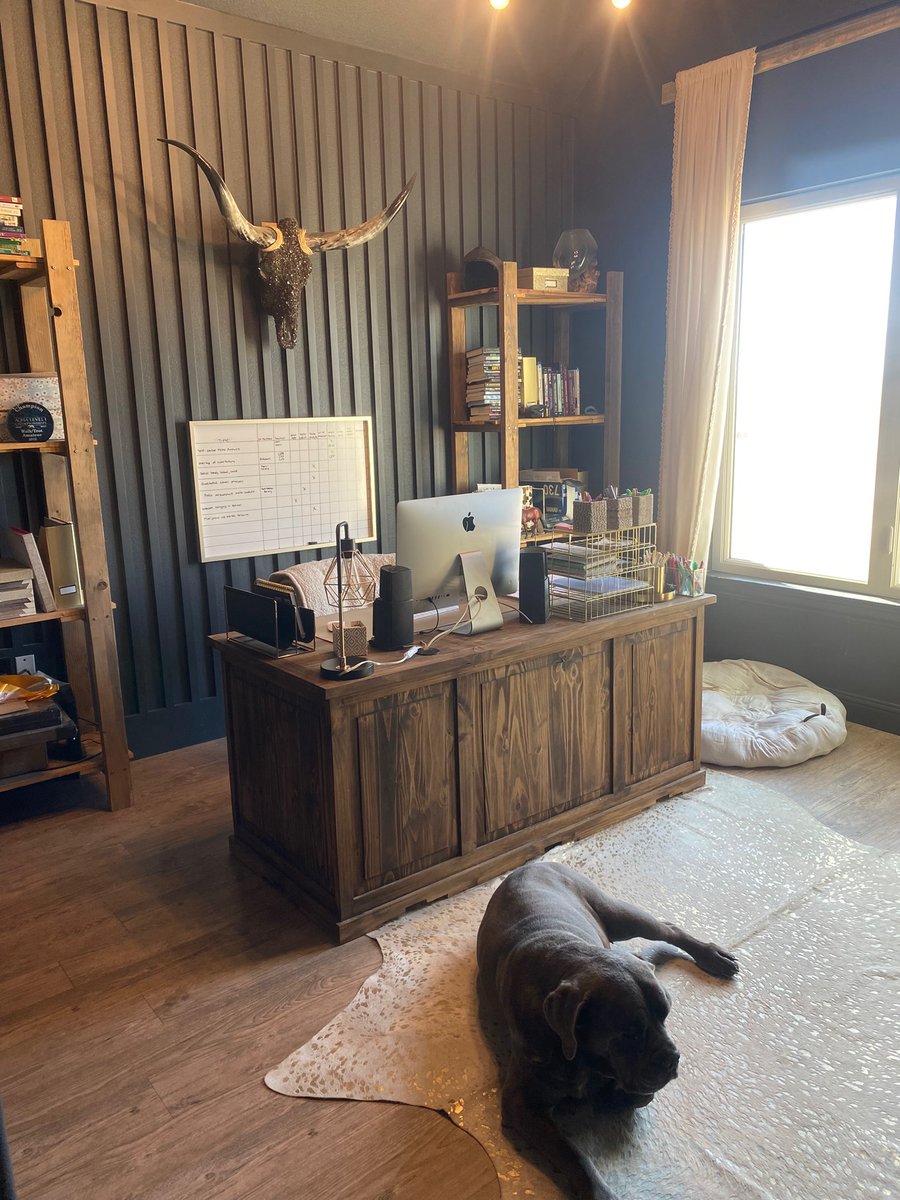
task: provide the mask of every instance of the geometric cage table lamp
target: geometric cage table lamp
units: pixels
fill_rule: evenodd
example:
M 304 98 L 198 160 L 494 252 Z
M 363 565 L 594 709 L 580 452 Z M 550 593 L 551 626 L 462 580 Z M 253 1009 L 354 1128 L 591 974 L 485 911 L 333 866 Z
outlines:
M 338 609 L 338 623 L 336 653 L 334 657 L 326 660 L 320 665 L 320 673 L 324 678 L 339 679 L 350 679 L 364 677 L 373 673 L 374 667 L 371 661 L 348 658 L 345 653 L 344 626 L 344 609 L 365 606 L 375 601 L 376 579 L 371 567 L 362 554 L 356 550 L 354 541 L 349 535 L 349 524 L 344 520 L 335 527 L 336 556 L 326 572 L 323 584 L 327 599 Z

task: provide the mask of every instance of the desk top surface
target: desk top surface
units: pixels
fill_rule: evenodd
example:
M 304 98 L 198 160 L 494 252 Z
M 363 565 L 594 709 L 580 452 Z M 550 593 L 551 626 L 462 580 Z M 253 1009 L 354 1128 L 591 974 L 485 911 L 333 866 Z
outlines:
M 470 671 L 501 666 L 527 658 L 567 650 L 693 618 L 706 606 L 715 602 L 715 596 L 707 593 L 697 598 L 679 597 L 667 602 L 615 614 L 587 622 L 576 622 L 557 617 L 540 626 L 521 623 L 513 610 L 506 613 L 502 629 L 467 637 L 449 633 L 440 639 L 436 655 L 419 654 L 401 663 L 401 652 L 371 650 L 371 655 L 379 664 L 372 675 L 359 679 L 336 681 L 321 678 L 319 664 L 334 655 L 330 642 L 317 640 L 315 650 L 276 658 L 258 652 L 226 633 L 210 635 L 211 644 L 228 662 L 267 677 L 272 682 L 295 689 L 312 700 L 343 704 L 354 703 L 457 676 Z

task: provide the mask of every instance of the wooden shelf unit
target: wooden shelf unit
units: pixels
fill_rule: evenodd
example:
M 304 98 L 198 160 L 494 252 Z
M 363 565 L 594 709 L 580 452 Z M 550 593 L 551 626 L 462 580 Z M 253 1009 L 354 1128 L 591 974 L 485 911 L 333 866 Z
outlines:
M 8 453 L 26 451 L 48 454 L 67 454 L 66 442 L 59 440 L 46 442 L 34 443 L 0 443 L 0 453 Z
M 80 719 L 97 731 L 86 759 L 0 780 L 0 792 L 62 776 L 100 771 L 105 775 L 108 807 L 113 810 L 130 806 L 132 797 L 130 761 L 126 737 L 108 573 L 75 272 L 78 263 L 73 254 L 69 222 L 44 219 L 41 240 L 28 240 L 29 256 L 4 256 L 0 263 L 0 284 L 18 288 L 29 370 L 58 375 L 66 441 L 0 444 L 1 453 L 38 452 L 47 516 L 75 523 L 85 605 L 81 608 L 40 613 L 0 623 L 3 628 L 52 620 L 60 621 L 69 684 L 73 691 Z
M 519 480 L 519 429 L 539 428 L 554 429 L 554 457 L 556 465 L 574 465 L 567 461 L 568 432 L 571 427 L 603 425 L 603 484 L 619 484 L 623 273 L 607 273 L 605 294 L 557 293 L 517 288 L 517 262 L 501 262 L 498 287 L 463 291 L 463 272 L 453 272 L 447 276 L 447 294 L 450 361 L 451 427 L 453 435 L 452 481 L 456 493 L 470 490 L 469 467 L 469 438 L 473 435 L 496 432 L 500 435 L 500 480 L 503 487 L 517 486 Z M 518 413 L 519 308 L 540 306 L 554 313 L 554 361 L 564 368 L 569 366 L 570 315 L 582 309 L 597 313 L 606 319 L 603 413 L 521 420 Z M 498 308 L 498 338 L 501 362 L 501 415 L 498 421 L 469 421 L 466 404 L 466 310 L 490 306 Z

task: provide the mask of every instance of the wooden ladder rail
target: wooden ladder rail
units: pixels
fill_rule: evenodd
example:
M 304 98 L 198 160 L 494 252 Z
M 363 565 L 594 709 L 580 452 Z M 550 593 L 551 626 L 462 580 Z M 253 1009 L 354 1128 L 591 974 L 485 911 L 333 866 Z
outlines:
M 58 373 L 62 400 L 67 456 L 40 455 L 48 515 L 74 522 L 82 576 L 85 620 L 61 625 L 68 674 L 79 713 L 99 726 L 108 808 L 114 811 L 132 805 L 131 771 L 125 726 L 93 435 L 71 235 L 68 221 L 42 220 L 42 238 L 45 278 L 21 285 L 23 316 L 30 370 Z

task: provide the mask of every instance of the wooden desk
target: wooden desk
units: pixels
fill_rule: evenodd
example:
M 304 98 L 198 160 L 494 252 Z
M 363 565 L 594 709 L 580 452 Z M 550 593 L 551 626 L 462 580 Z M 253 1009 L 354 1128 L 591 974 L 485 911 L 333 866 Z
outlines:
M 222 657 L 234 823 L 233 852 L 324 922 L 341 942 L 372 929 L 419 903 L 443 897 L 504 872 L 560 842 L 582 837 L 665 798 L 704 784 L 699 754 L 704 609 L 714 596 L 675 600 L 581 625 L 556 618 L 540 628 L 514 622 L 486 635 L 442 638 L 440 653 L 377 671 L 361 681 L 332 682 L 319 678 L 318 666 L 329 650 L 276 660 L 262 657 L 220 634 L 210 639 Z

